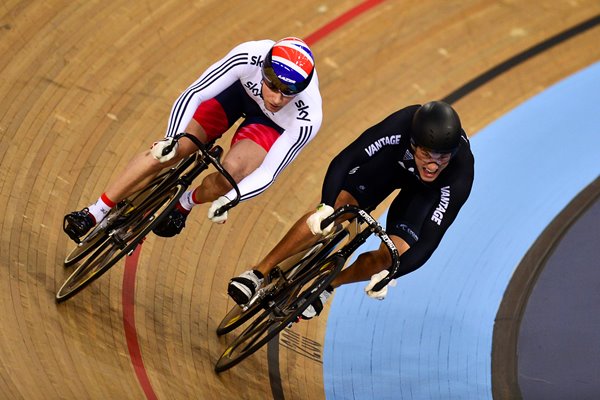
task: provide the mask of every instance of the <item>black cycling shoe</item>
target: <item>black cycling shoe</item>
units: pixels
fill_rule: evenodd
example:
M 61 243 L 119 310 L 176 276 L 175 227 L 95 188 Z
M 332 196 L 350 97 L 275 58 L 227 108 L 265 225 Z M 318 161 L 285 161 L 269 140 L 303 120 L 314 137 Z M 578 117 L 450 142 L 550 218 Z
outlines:
M 71 239 L 77 243 L 81 242 L 80 238 L 86 234 L 89 230 L 93 228 L 95 224 L 95 219 L 89 212 L 88 208 L 84 208 L 84 209 L 80 211 L 76 211 L 72 212 L 64 217 L 63 226 L 64 231 Z
M 161 237 L 172 237 L 180 233 L 185 226 L 185 222 L 187 217 L 189 213 L 185 213 L 181 211 L 176 206 L 165 219 L 153 229 L 154 234 Z

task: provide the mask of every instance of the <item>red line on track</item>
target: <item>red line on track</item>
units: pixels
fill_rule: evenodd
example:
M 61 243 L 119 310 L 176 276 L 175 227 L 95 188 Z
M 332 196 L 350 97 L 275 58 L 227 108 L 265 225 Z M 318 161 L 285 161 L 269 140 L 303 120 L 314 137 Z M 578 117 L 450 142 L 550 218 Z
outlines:
M 123 317 L 124 329 L 128 348 L 132 364 L 139 382 L 145 394 L 147 399 L 153 400 L 157 399 L 145 369 L 138 340 L 135 324 L 134 306 L 135 298 L 135 280 L 137 267 L 142 246 L 138 245 L 132 255 L 126 257 L 122 291 Z
M 135 296 L 135 280 L 137 267 L 142 246 L 140 244 L 131 256 L 126 257 L 122 291 L 123 317 L 124 329 L 128 348 L 132 364 L 139 382 L 148 400 L 156 400 L 157 397 L 153 389 L 144 366 L 135 326 L 134 308 Z M 358 16 L 384 1 L 385 0 L 366 0 L 311 34 L 304 39 L 308 45 L 312 45 L 330 34 Z
M 312 45 L 358 16 L 384 1 L 385 0 L 366 0 L 330 22 L 321 28 L 304 38 L 304 40 L 309 46 Z

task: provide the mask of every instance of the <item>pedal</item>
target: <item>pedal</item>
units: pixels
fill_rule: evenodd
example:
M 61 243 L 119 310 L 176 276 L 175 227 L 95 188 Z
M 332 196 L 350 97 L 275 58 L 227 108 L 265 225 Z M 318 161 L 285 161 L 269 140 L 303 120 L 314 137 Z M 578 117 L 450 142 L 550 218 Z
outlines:
M 286 327 L 286 328 L 291 329 L 295 323 L 298 323 L 303 319 L 299 316 L 297 316 L 295 320 L 290 322 Z

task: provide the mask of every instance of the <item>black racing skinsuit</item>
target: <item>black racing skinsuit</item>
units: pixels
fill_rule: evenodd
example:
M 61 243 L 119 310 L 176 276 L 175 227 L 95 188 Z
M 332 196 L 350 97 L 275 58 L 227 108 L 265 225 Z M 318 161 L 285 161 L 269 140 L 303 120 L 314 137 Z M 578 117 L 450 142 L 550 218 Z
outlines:
M 327 171 L 323 184 L 321 202 L 333 206 L 340 191 L 345 190 L 354 196 L 362 208 L 372 210 L 396 189 L 401 189 L 390 206 L 386 223 L 386 233 L 401 237 L 410 245 L 410 249 L 401 255 L 401 267 L 397 277 L 407 274 L 417 269 L 427 261 L 439 244 L 446 231 L 455 219 L 460 209 L 466 201 L 470 193 L 474 177 L 474 160 L 466 134 L 462 131 L 462 140 L 458 151 L 434 182 L 428 183 L 421 181 L 415 166 L 413 151 L 410 142 L 412 117 L 420 105 L 413 105 L 395 112 L 379 123 L 369 128 L 332 160 Z

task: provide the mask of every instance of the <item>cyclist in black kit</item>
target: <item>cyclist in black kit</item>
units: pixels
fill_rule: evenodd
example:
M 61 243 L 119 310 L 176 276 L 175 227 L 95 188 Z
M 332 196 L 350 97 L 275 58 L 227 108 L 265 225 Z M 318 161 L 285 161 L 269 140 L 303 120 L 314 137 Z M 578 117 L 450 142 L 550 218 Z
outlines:
M 333 228 L 333 223 L 321 231 L 321 221 L 332 213 L 334 209 L 346 204 L 352 204 L 371 211 L 396 189 L 401 189 L 389 208 L 386 224 L 386 229 L 401 255 L 401 268 L 394 279 L 416 270 L 429 259 L 470 194 L 474 175 L 474 161 L 468 138 L 461 126 L 459 117 L 453 108 L 444 102 L 433 101 L 422 105 L 412 105 L 395 112 L 379 123 L 369 128 L 332 160 L 323 183 L 321 203 L 316 210 L 303 216 L 265 258 L 253 269 L 229 281 L 228 293 L 239 304 L 245 304 L 263 282 L 263 277 L 278 263 L 313 243 L 316 235 L 327 235 Z M 376 293 L 370 289 L 387 275 L 392 260 L 383 243 L 379 249 L 361 254 L 354 263 L 343 271 L 311 306 L 304 311 L 303 316 L 307 320 L 320 313 L 326 300 L 337 286 L 348 283 L 371 280 L 364 290 L 372 298 L 383 299 L 387 293 L 387 286 Z

